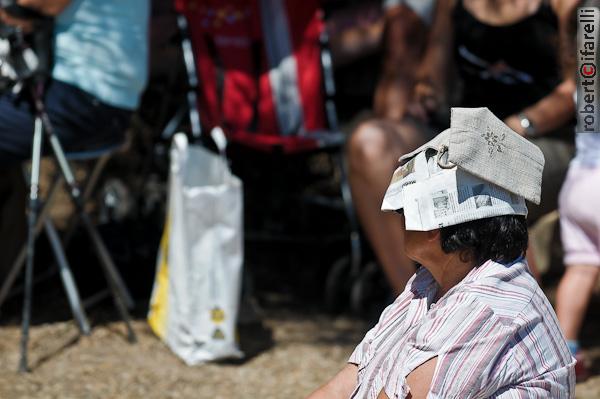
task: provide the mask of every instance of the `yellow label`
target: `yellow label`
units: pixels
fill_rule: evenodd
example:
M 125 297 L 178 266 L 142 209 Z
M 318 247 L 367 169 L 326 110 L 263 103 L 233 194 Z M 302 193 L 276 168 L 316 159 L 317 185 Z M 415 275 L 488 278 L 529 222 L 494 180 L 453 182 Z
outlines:
M 216 307 L 211 310 L 211 321 L 215 323 L 221 323 L 224 321 L 225 317 L 225 313 L 221 308 L 217 307 Z
M 169 277 L 168 258 L 170 230 L 170 218 L 167 217 L 163 234 L 160 245 L 160 263 L 158 272 L 155 281 L 155 290 L 150 304 L 150 308 L 148 316 L 148 323 L 157 336 L 164 340 L 166 332 L 166 325 L 168 310 L 168 299 Z

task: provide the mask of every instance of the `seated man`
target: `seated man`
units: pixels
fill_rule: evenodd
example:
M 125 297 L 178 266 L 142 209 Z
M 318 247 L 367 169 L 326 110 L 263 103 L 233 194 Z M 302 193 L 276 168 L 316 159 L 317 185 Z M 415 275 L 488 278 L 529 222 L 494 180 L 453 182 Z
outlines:
M 53 45 L 54 63 L 44 98 L 49 117 L 66 152 L 106 148 L 121 143 L 132 112 L 138 105 L 140 95 L 146 84 L 148 51 L 147 36 L 150 3 L 146 0 L 18 0 L 18 5 L 32 9 L 42 14 L 55 17 Z M 22 218 L 24 213 L 11 211 L 5 208 L 26 200 L 6 202 L 14 193 L 14 187 L 23 177 L 13 171 L 22 161 L 31 157 L 34 119 L 34 111 L 29 101 L 27 90 L 22 90 L 18 96 L 11 92 L 0 94 L 0 215 Z M 0 8 L 0 19 L 5 24 L 21 26 L 24 31 L 33 29 L 32 22 L 15 17 Z M 3 246 L 7 243 L 2 237 L 14 237 L 14 229 L 7 226 L 16 224 L 3 217 L 0 221 L 0 242 Z M 3 247 L 3 259 L 10 264 L 13 256 L 6 256 L 10 249 Z
M 524 257 L 527 246 L 526 200 L 539 204 L 544 157 L 540 149 L 507 127 L 486 108 L 453 108 L 450 128 L 415 151 L 402 157 L 384 198 L 382 209 L 396 212 L 403 229 L 403 245 L 408 256 L 421 265 L 397 300 L 384 310 L 377 325 L 369 331 L 350 357 L 348 365 L 327 384 L 313 394 L 310 399 L 325 398 L 488 398 L 538 397 L 551 398 L 572 398 L 575 390 L 574 360 L 560 331 L 556 317 L 549 302 L 531 274 Z

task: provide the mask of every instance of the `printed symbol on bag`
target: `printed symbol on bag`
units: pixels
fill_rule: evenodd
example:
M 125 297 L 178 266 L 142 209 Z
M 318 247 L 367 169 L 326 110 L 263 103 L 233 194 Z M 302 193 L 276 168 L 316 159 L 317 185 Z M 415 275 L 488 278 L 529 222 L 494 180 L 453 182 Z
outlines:
M 216 328 L 212 336 L 213 339 L 218 340 L 224 340 L 225 338 L 225 336 L 222 330 L 218 328 Z
M 217 307 L 216 307 L 211 310 L 211 321 L 215 323 L 221 323 L 224 321 L 225 317 L 225 313 L 221 308 Z
M 488 152 L 490 156 L 495 152 L 503 152 L 502 148 L 504 145 L 503 141 L 505 140 L 505 132 L 500 136 L 492 132 L 489 126 L 486 127 L 486 132 L 481 135 L 487 142 L 488 146 Z

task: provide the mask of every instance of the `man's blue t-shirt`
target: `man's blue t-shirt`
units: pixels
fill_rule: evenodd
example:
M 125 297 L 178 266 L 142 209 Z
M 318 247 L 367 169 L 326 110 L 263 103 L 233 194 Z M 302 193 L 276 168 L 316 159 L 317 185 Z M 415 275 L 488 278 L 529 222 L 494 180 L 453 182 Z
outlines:
M 149 0 L 75 0 L 55 19 L 55 63 L 52 74 L 54 79 L 71 84 L 93 95 L 103 102 L 116 107 L 132 110 L 138 107 L 140 95 L 146 85 L 148 74 L 148 42 Z

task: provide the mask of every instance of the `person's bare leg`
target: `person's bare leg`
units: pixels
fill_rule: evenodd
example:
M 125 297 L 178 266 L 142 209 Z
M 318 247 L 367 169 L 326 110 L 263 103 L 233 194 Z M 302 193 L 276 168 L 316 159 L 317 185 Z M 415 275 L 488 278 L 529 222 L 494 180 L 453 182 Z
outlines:
M 567 340 L 577 340 L 588 305 L 599 276 L 600 276 L 600 267 L 596 266 L 582 265 L 571 265 L 566 268 L 566 271 L 559 284 L 556 301 L 556 311 L 561 329 Z
M 415 268 L 414 263 L 405 255 L 403 245 L 403 230 L 397 215 L 384 213 L 380 210 L 382 201 L 399 157 L 425 143 L 425 138 L 414 124 L 398 124 L 382 121 L 369 121 L 360 125 L 353 134 L 349 142 L 348 155 L 350 172 L 349 177 L 357 214 L 390 284 L 395 294 L 402 292 L 409 278 L 414 274 Z

